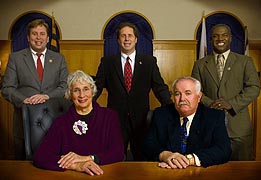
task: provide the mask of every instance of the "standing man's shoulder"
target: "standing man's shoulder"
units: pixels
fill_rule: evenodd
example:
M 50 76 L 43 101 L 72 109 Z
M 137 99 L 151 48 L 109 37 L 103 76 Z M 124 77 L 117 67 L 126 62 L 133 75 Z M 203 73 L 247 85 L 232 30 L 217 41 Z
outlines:
M 242 61 L 251 60 L 252 62 L 252 58 L 249 56 L 245 55 L 230 51 L 229 57 L 231 57 L 238 60 L 244 60 Z
M 64 55 L 58 52 L 53 51 L 49 49 L 47 49 L 46 54 L 51 57 L 56 58 L 60 59 L 58 58 L 64 58 Z
M 156 57 L 152 55 L 144 54 L 136 54 L 136 59 L 140 59 L 149 61 L 154 60 L 156 61 Z
M 103 56 L 101 59 L 101 61 L 107 61 L 105 62 L 113 61 L 113 60 L 121 58 L 121 55 L 119 54 L 116 54 L 108 56 Z
M 212 53 L 200 59 L 196 60 L 196 63 L 200 64 L 204 64 L 209 62 L 210 60 L 214 58 L 214 54 Z
M 167 118 L 171 116 L 176 116 L 178 117 L 179 115 L 176 109 L 175 110 L 175 106 L 174 103 L 170 103 L 170 104 L 160 106 L 160 107 L 155 108 L 154 112 L 152 113 L 156 116 L 161 118 L 158 118 L 161 122 L 164 118 L 165 120 L 170 118 Z
M 13 57 L 25 56 L 31 53 L 31 50 L 28 48 L 23 49 L 15 52 L 13 52 L 9 55 Z

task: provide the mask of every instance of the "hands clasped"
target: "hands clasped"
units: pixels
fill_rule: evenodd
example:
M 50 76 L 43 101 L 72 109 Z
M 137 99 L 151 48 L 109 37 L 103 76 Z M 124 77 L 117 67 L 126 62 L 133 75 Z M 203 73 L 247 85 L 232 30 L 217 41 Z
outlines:
M 103 174 L 103 170 L 94 162 L 90 156 L 81 156 L 73 152 L 69 152 L 69 153 L 60 157 L 62 158 L 58 161 L 59 167 L 66 169 L 69 169 L 74 170 L 80 172 L 85 172 L 90 175 L 92 176 L 95 175 L 101 175 Z
M 23 103 L 28 104 L 39 104 L 43 103 L 50 98 L 49 97 L 49 96 L 45 94 L 36 94 L 28 98 L 24 99 Z

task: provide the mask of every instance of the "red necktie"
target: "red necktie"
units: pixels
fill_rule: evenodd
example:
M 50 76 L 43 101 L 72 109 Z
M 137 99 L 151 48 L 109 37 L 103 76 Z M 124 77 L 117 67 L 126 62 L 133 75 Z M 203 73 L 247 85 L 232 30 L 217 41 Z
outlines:
M 124 68 L 124 76 L 126 88 L 129 94 L 130 88 L 131 90 L 132 78 L 132 71 L 131 66 L 129 60 L 131 59 L 128 57 L 127 56 L 126 61 Z
M 37 69 L 40 82 L 41 80 L 42 82 L 43 74 L 43 68 L 40 57 L 42 57 L 40 56 L 44 54 L 40 53 L 37 53 L 38 58 L 37 59 Z

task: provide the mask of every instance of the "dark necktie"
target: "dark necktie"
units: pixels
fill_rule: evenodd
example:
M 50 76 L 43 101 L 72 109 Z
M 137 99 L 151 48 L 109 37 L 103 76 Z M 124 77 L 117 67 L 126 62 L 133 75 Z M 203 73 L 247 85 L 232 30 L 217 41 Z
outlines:
M 224 58 L 223 54 L 219 54 L 217 57 L 217 66 L 216 64 L 218 74 L 219 80 L 221 80 L 224 69 L 224 65 L 225 67 L 224 62 Z
M 188 121 L 188 118 L 186 117 L 183 118 L 183 123 L 180 129 L 181 135 L 180 133 L 181 137 L 181 140 L 180 138 L 181 142 L 181 148 L 182 154 L 185 154 L 186 152 L 187 139 L 188 137 L 186 125 Z
M 126 88 L 128 92 L 128 94 L 131 88 L 132 82 L 132 71 L 131 66 L 129 60 L 131 59 L 128 57 L 127 56 L 126 61 L 124 68 L 124 76 Z
M 37 53 L 37 58 L 38 56 L 37 61 L 37 69 L 39 80 L 42 81 L 43 75 L 43 68 L 42 63 L 40 58 L 42 54 L 43 55 L 42 53 Z

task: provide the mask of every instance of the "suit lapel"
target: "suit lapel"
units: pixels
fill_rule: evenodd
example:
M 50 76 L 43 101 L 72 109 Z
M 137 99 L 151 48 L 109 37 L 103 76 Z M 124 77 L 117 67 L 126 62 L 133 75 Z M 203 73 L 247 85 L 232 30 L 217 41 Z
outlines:
M 178 138 L 176 137 L 180 137 L 180 122 L 179 115 L 176 110 L 173 112 L 171 112 L 173 117 L 171 122 L 169 123 L 168 128 L 169 141 L 167 146 L 168 146 L 169 149 L 173 151 L 177 151 L 181 152 L 180 142 L 180 138 Z
M 205 63 L 206 68 L 215 82 L 218 87 L 220 83 L 220 81 L 218 77 L 216 66 L 215 62 L 215 58 L 214 54 L 213 54 L 209 56 L 208 55 L 206 60 Z
M 200 133 L 201 129 L 201 124 L 205 122 L 201 122 L 201 104 L 199 104 L 195 115 L 193 119 L 192 123 L 190 127 L 189 137 L 188 138 L 187 151 L 190 152 L 192 151 L 192 147 L 197 147 L 200 141 L 201 141 L 200 137 L 201 131 Z
M 140 55 L 138 55 L 136 54 L 134 66 L 134 68 L 132 80 L 132 85 L 131 89 L 135 88 L 135 83 L 139 78 L 141 75 L 142 70 L 143 66 L 143 60 Z
M 127 91 L 125 84 L 123 73 L 121 59 L 121 55 L 117 55 L 114 60 L 113 58 L 112 61 L 114 65 L 115 71 L 116 73 L 119 78 L 120 82 L 125 90 Z
M 52 66 L 54 62 L 52 61 L 54 61 L 52 55 L 49 53 L 48 48 L 45 54 L 44 67 L 43 77 L 42 84 L 44 84 L 44 82 L 48 82 L 50 78 L 54 78 L 53 77 L 49 77 L 49 75 L 52 74 L 48 72 L 52 72 L 52 67 L 54 66 Z
M 225 67 L 223 73 L 221 83 L 221 85 L 225 84 L 225 83 L 231 75 L 231 70 L 233 66 L 236 61 L 236 57 L 235 59 L 234 56 L 232 52 L 230 52 L 226 61 Z
M 24 53 L 23 60 L 27 66 L 32 75 L 32 77 L 36 80 L 38 84 L 40 84 L 39 77 L 38 79 L 38 74 L 34 61 L 34 59 L 33 59 L 31 50 L 28 47 L 28 50 Z

